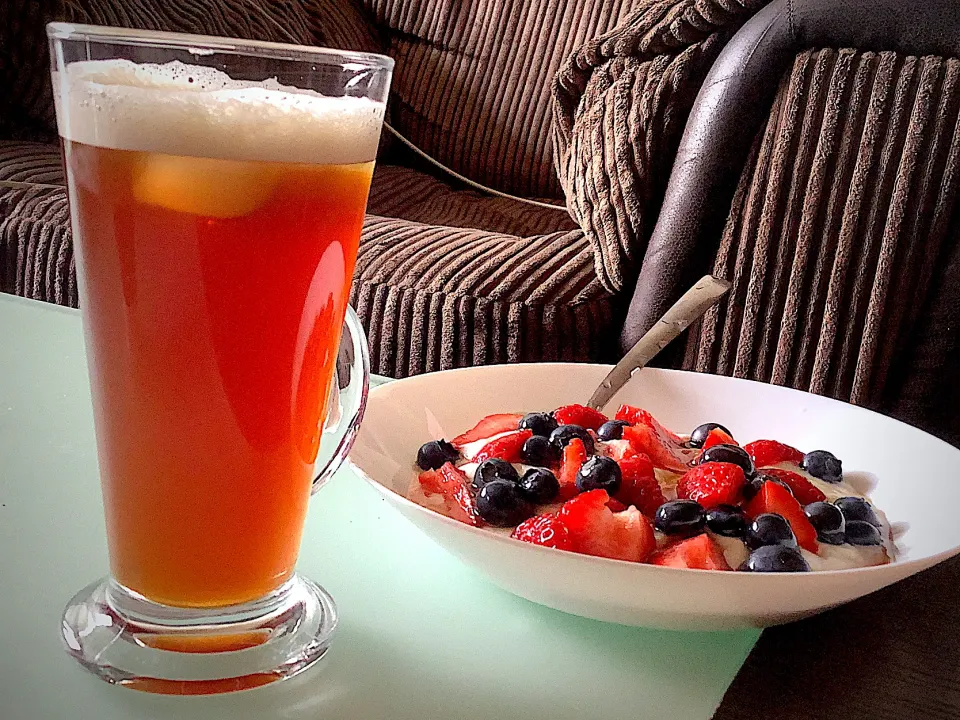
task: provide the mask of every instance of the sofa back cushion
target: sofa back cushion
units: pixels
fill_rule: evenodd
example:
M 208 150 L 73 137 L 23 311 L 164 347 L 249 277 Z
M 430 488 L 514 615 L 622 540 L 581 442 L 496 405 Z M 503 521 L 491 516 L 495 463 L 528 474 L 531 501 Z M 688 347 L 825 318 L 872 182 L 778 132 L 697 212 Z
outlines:
M 431 156 L 472 180 L 509 192 L 529 197 L 557 198 L 562 196 L 553 165 L 551 92 L 553 78 L 562 61 L 581 44 L 610 29 L 644 0 L 363 0 L 397 64 L 393 84 L 391 119 L 398 130 Z

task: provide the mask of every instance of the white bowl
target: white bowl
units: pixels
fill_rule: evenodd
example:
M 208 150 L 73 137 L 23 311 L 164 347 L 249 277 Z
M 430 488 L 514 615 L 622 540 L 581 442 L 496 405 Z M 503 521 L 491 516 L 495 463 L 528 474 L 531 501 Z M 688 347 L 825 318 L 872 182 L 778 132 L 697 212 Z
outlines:
M 351 459 L 358 471 L 403 515 L 442 546 L 510 592 L 546 606 L 585 617 L 631 625 L 705 630 L 768 626 L 795 620 L 866 595 L 960 553 L 960 450 L 903 423 L 851 405 L 789 389 L 725 377 L 645 368 L 614 400 L 646 408 L 671 429 L 687 432 L 703 422 L 721 422 L 743 441 L 772 437 L 806 450 L 829 449 L 843 460 L 845 470 L 876 476 L 871 498 L 901 533 L 897 541 L 900 554 L 896 562 L 878 567 L 797 574 L 756 574 L 676 569 L 598 558 L 523 543 L 451 520 L 406 499 L 405 494 L 414 472 L 418 446 L 434 438 L 450 438 L 472 427 L 480 418 L 491 413 L 548 410 L 574 402 L 584 402 L 610 367 L 593 365 L 558 363 L 478 367 L 423 375 L 388 383 L 373 390 Z

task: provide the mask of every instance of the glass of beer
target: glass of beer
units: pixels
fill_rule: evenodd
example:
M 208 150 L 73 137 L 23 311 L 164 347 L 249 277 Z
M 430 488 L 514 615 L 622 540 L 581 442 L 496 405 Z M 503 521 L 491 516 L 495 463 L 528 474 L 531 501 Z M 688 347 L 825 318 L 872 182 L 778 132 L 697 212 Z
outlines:
M 314 663 L 326 652 L 336 623 L 336 607 L 323 588 L 294 572 L 309 496 L 343 462 L 359 423 L 369 379 L 365 340 L 348 297 L 394 61 L 385 56 L 270 43 L 55 23 L 48 26 L 56 109 L 66 168 L 110 559 L 110 575 L 75 595 L 64 612 L 62 630 L 67 649 L 82 665 L 109 682 L 160 693 L 201 694 L 249 688 L 293 675 Z

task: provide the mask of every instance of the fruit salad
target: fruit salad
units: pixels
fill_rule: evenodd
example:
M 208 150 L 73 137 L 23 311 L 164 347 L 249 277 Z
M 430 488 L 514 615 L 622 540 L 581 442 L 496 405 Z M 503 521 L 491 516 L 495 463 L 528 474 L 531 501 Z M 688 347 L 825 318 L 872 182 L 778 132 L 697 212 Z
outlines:
M 896 551 L 887 517 L 845 479 L 842 460 L 824 449 L 805 452 L 778 441 L 762 439 L 741 445 L 728 428 L 716 423 L 701 424 L 689 435 L 675 434 L 642 409 L 623 404 L 612 419 L 584 405 L 568 405 L 549 412 L 492 414 L 458 437 L 427 442 L 417 451 L 417 472 L 407 493 L 410 500 L 458 521 L 533 544 L 612 559 L 680 568 L 757 572 L 797 572 L 863 567 L 892 562 Z

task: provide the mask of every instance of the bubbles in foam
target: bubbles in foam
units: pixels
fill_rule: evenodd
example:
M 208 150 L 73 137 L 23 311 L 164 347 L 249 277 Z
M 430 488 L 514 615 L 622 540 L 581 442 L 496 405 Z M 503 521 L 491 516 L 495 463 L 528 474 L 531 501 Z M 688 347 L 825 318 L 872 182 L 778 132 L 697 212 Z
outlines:
M 375 157 L 384 110 L 384 104 L 366 98 L 322 96 L 314 92 L 283 86 L 274 79 L 258 82 L 240 82 L 213 68 L 188 65 L 176 61 L 161 65 L 135 63 L 125 60 L 75 62 L 53 78 L 60 135 L 70 140 L 103 147 L 223 159 L 342 164 L 372 161 Z

